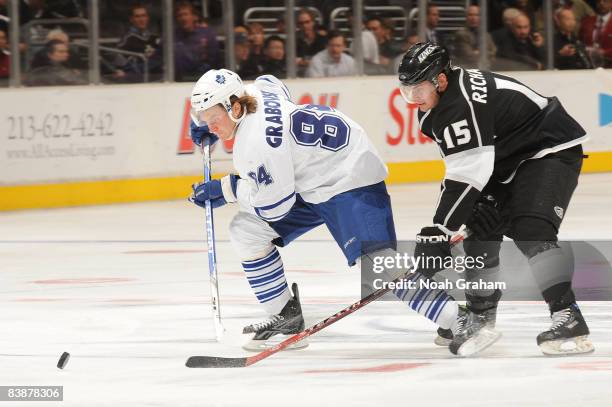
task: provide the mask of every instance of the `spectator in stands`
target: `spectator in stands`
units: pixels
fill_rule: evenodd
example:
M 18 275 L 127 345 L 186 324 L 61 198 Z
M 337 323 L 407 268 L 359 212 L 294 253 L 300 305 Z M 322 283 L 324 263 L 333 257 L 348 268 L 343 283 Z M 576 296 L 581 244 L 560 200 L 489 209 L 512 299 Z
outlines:
M 497 56 L 513 63 L 512 69 L 535 69 L 539 70 L 543 69 L 544 53 L 544 38 L 539 32 L 532 32 L 530 22 L 528 17 L 522 13 L 512 20 L 511 32 L 501 39 L 497 46 Z
M 312 59 L 306 74 L 307 77 L 331 77 L 353 75 L 357 75 L 356 63 L 352 57 L 344 53 L 346 49 L 346 41 L 344 35 L 337 31 L 330 31 L 328 34 L 328 41 L 326 49 L 316 54 Z
M 574 32 L 576 25 L 576 20 L 571 9 L 561 8 L 555 12 L 555 24 L 557 29 L 554 39 L 555 61 L 555 68 L 560 69 L 589 69 L 593 67 L 587 53 L 584 44 L 576 38 Z
M 281 18 L 277 18 L 275 26 L 276 33 L 280 35 L 285 34 L 286 34 L 286 23 L 284 17 L 279 17 Z
M 510 6 L 517 9 L 529 18 L 532 27 L 536 27 L 536 18 L 535 14 L 536 8 L 533 3 L 533 1 L 527 0 L 514 0 L 508 2 Z
M 5 30 L 0 29 L 0 85 L 5 86 L 8 80 L 10 73 L 10 53 L 9 49 L 8 36 Z
M 476 5 L 468 6 L 466 17 L 466 26 L 456 32 L 453 38 L 453 45 L 454 61 L 459 65 L 466 68 L 478 68 L 480 56 L 479 43 L 480 13 L 480 7 Z M 495 59 L 496 49 L 490 34 L 486 32 L 487 54 L 490 63 Z M 485 69 L 489 67 L 481 67 Z
M 178 27 L 176 31 L 174 48 L 175 56 L 175 77 L 177 81 L 195 81 L 204 73 L 210 69 L 219 67 L 218 62 L 219 47 L 215 33 L 211 28 L 200 26 L 198 16 L 193 5 L 187 2 L 181 2 L 175 6 L 176 19 Z
M 590 16 L 594 16 L 595 14 L 594 10 L 583 0 L 552 0 L 553 10 L 555 10 L 558 8 L 562 8 L 571 9 L 578 23 L 574 32 L 574 34 L 578 35 L 580 28 L 580 22 L 582 22 L 585 17 Z M 543 30 L 543 7 L 542 7 L 538 16 L 538 22 L 536 28 L 538 30 Z
M 251 23 L 247 25 L 248 33 L 248 37 L 250 45 L 250 51 L 251 57 L 255 60 L 257 64 L 262 65 L 264 56 L 263 52 L 265 37 L 264 28 L 261 24 L 257 23 Z
M 163 63 L 161 43 L 159 36 L 151 32 L 149 28 L 150 19 L 148 10 L 144 4 L 136 4 L 131 6 L 129 19 L 130 26 L 117 45 L 119 49 L 145 55 L 148 63 L 148 72 L 153 75 L 148 79 L 152 80 L 161 78 Z M 145 68 L 143 59 L 132 56 L 120 56 L 120 65 L 127 74 L 126 82 L 142 82 Z
M 592 56 L 593 61 L 596 66 L 602 66 L 606 68 L 612 68 L 612 0 L 597 0 L 597 15 L 585 17 L 582 21 L 581 34 L 580 36 L 583 42 L 588 46 Z
M 304 72 L 307 68 L 312 57 L 319 52 L 325 49 L 327 42 L 326 33 L 317 27 L 314 14 L 309 9 L 303 8 L 298 12 L 296 20 L 298 30 L 298 34 L 296 40 L 296 54 L 297 58 L 296 62 L 300 73 Z
M 48 44 L 51 41 L 59 41 L 67 46 L 69 51 L 69 58 L 64 64 L 72 69 L 85 70 L 89 69 L 89 64 L 86 58 L 83 57 L 79 51 L 70 45 L 70 39 L 67 33 L 60 29 L 55 29 L 48 32 L 45 39 Z M 30 69 L 33 69 L 48 65 L 50 64 L 47 47 L 44 48 L 35 53 L 30 64 Z
M 382 34 L 383 42 L 379 44 L 380 56 L 390 61 L 399 55 L 404 53 L 408 49 L 404 49 L 404 45 L 403 42 L 394 39 L 394 25 L 392 19 L 382 19 Z
M 244 32 L 235 29 L 235 40 L 234 49 L 236 65 L 236 73 L 244 80 L 251 80 L 256 78 L 261 72 L 262 67 L 258 66 L 254 59 L 250 57 L 250 49 L 248 41 L 248 35 Z
M 286 70 L 285 51 L 285 43 L 283 39 L 278 36 L 275 35 L 268 37 L 264 43 L 264 58 L 262 66 L 262 74 L 270 74 L 275 76 L 278 78 L 286 78 L 287 74 Z
M 387 67 L 380 65 L 380 54 L 377 40 L 374 34 L 364 25 L 362 28 L 362 48 L 364 63 L 364 72 L 369 75 L 376 74 L 387 74 Z M 352 28 L 353 24 L 353 15 L 351 9 L 347 9 L 346 15 L 348 22 L 348 26 Z M 350 44 L 349 52 L 351 55 L 355 55 L 355 40 Z
M 441 35 L 437 28 L 439 23 L 440 17 L 439 10 L 437 6 L 430 4 L 427 5 L 426 24 L 426 41 L 431 42 L 437 43 L 444 46 L 444 40 Z
M 513 19 L 521 14 L 519 10 L 515 8 L 507 8 L 503 11 L 502 18 L 504 26 L 491 32 L 491 36 L 495 44 L 498 46 L 499 43 L 505 40 L 508 35 L 511 35 L 512 27 L 512 23 Z
M 86 84 L 87 80 L 80 70 L 70 68 L 66 65 L 70 56 L 69 46 L 60 40 L 50 40 L 45 46 L 47 52 L 48 64 L 41 66 L 30 71 L 27 75 L 25 83 L 30 86 L 49 86 L 72 85 L 77 85 Z
M 384 40 L 384 35 L 382 27 L 382 19 L 377 16 L 370 16 L 366 21 L 366 28 L 374 35 L 376 39 L 378 44 L 382 43 Z
M 404 42 L 403 49 L 408 50 L 414 45 L 420 42 L 419 37 L 417 33 L 413 31 L 409 33 Z M 394 60 L 391 66 L 392 73 L 397 73 L 400 65 L 403 58 L 404 54 L 399 54 Z

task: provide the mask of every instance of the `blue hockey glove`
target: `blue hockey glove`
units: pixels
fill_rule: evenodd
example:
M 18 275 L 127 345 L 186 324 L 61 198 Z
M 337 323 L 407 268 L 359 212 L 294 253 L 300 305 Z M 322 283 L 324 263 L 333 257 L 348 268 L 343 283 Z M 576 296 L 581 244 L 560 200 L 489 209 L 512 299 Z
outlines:
M 224 205 L 229 202 L 236 202 L 237 198 L 236 196 L 238 176 L 233 174 L 231 174 L 224 177 L 220 180 L 211 180 L 213 181 L 199 183 L 192 185 L 193 193 L 188 199 L 190 201 L 201 207 L 205 207 L 206 201 L 210 200 L 213 208 L 216 208 Z
M 421 260 L 419 271 L 428 277 L 432 277 L 436 273 L 444 269 L 443 265 L 448 257 L 451 256 L 450 236 L 443 231 L 439 227 L 433 226 L 422 228 L 420 232 L 417 236 L 414 256 L 423 258 Z
M 194 144 L 198 146 L 202 147 L 202 143 L 204 143 L 203 145 L 212 145 L 218 140 L 218 136 L 210 132 L 208 126 L 206 125 L 199 127 L 191 120 L 190 127 L 190 136 Z

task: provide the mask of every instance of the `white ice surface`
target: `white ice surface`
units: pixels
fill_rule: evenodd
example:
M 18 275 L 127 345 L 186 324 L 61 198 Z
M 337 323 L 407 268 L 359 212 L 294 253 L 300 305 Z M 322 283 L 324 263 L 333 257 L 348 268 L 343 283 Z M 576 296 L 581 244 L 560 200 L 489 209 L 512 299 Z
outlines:
M 380 406 L 392 405 L 465 406 L 612 406 L 612 303 L 582 303 L 583 312 L 589 323 L 596 352 L 586 356 L 566 358 L 545 358 L 536 347 L 535 336 L 550 324 L 544 303 L 503 303 L 497 321 L 504 338 L 476 359 L 459 359 L 432 344 L 436 327 L 398 303 L 374 303 L 312 337 L 308 349 L 277 354 L 253 366 L 241 369 L 187 369 L 183 364 L 189 355 L 243 356 L 241 327 L 263 317 L 241 271 L 240 264 L 229 243 L 227 230 L 234 208 L 224 207 L 215 212 L 223 316 L 228 332 L 222 344 L 216 343 L 210 314 L 207 258 L 205 250 L 203 212 L 185 201 L 0 213 L 0 385 L 64 385 L 64 403 L 0 402 L 0 406 L 54 405 L 71 406 Z M 307 325 L 313 324 L 355 301 L 359 295 L 359 272 L 349 269 L 326 229 L 318 228 L 281 251 L 289 280 L 299 282 Z M 612 175 L 584 175 L 562 227 L 561 238 L 584 239 L 612 239 Z M 399 238 L 412 239 L 419 227 L 429 223 L 439 188 L 434 183 L 390 187 Z M 64 371 L 54 367 L 63 350 L 73 355 Z

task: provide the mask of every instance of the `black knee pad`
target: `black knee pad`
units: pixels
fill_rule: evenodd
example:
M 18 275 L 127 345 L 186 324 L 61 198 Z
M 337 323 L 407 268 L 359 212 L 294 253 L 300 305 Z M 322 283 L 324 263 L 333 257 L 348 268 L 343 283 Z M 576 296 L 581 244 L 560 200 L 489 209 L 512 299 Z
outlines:
M 485 241 L 481 241 L 469 238 L 463 241 L 463 245 L 466 255 L 474 258 L 479 257 L 483 258 L 484 267 L 487 268 L 497 267 L 499 264 L 499 252 L 500 252 L 502 236 L 494 237 L 495 240 Z
M 541 252 L 558 247 L 557 243 L 557 230 L 555 226 L 547 220 L 535 217 L 530 217 L 526 216 L 517 218 L 513 222 L 508 236 L 512 238 L 517 246 L 527 258 L 531 258 Z

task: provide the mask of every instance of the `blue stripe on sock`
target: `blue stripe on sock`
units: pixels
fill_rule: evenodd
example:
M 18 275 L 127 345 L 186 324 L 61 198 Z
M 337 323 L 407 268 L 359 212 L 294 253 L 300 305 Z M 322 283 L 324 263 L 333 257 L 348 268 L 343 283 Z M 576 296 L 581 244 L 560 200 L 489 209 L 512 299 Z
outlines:
M 409 302 L 409 306 L 414 310 L 418 312 L 420 308 L 422 305 L 422 300 L 427 297 L 429 293 L 431 290 L 424 289 L 420 289 L 413 297 Z
M 268 265 L 273 263 L 280 258 L 280 254 L 275 248 L 270 254 L 263 258 L 251 261 L 242 262 L 243 269 L 248 272 L 257 270 L 262 268 Z
M 282 264 L 282 260 L 279 255 L 279 257 L 271 259 L 267 262 L 266 263 L 262 263 L 257 267 L 245 267 L 243 264 L 243 270 L 247 273 L 251 273 L 259 271 L 271 266 L 277 263 Z
M 273 300 L 281 296 L 285 291 L 286 290 L 282 290 L 278 292 L 278 293 L 267 299 L 262 301 L 259 302 L 261 303 L 265 303 Z M 288 290 L 288 287 L 285 288 Z
M 440 296 L 440 295 L 444 292 L 440 291 L 436 293 L 432 300 L 428 301 L 427 300 L 428 304 L 427 308 L 424 313 L 424 314 L 427 318 L 431 319 L 429 315 L 432 308 L 436 303 L 436 301 Z
M 446 296 L 446 294 L 442 291 L 440 291 L 434 298 L 428 309 L 426 313 L 427 318 L 433 321 L 434 321 L 434 317 L 436 313 L 443 301 L 443 300 Z
M 280 279 L 283 279 L 284 281 L 284 274 L 282 270 L 281 270 L 275 278 L 269 279 L 260 283 L 255 284 L 251 284 L 251 288 L 255 289 L 256 288 L 261 287 L 266 285 L 271 284 Z
M 280 266 L 272 270 L 261 275 L 251 277 L 247 276 L 247 281 L 248 279 L 249 284 L 254 283 L 259 283 L 261 279 L 265 280 L 268 276 L 269 277 L 273 274 L 278 272 L 280 269 L 280 271 L 284 271 L 284 269 L 282 265 L 280 265 Z
M 434 322 L 438 322 L 437 321 L 442 311 L 451 298 L 449 295 L 446 295 L 446 297 L 443 302 L 438 311 L 434 317 Z
M 408 290 L 406 289 L 408 288 L 404 288 L 400 289 L 396 289 L 394 290 L 394 294 L 401 300 Z
M 277 286 L 262 292 L 256 294 L 257 297 L 260 302 L 264 303 L 273 299 L 274 298 L 278 297 L 285 289 L 289 289 L 287 284 L 285 280 L 284 282 L 283 282 Z

